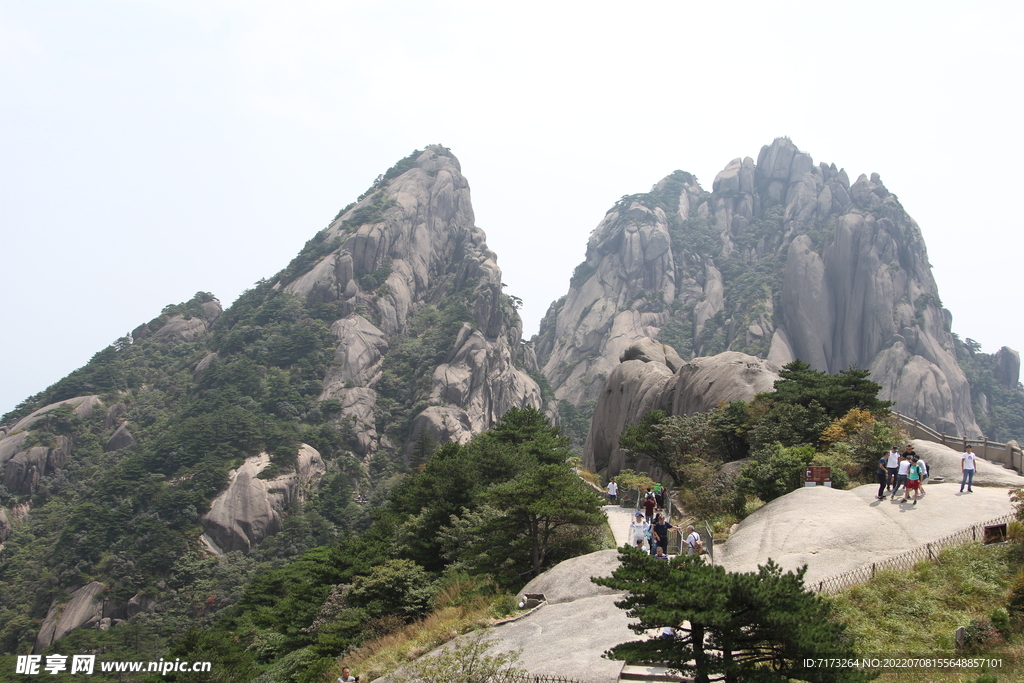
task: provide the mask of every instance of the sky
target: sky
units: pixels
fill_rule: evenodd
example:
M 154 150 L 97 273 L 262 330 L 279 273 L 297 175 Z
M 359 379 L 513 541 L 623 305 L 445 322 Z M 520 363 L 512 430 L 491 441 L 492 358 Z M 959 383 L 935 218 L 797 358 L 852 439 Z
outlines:
M 551 301 L 564 294 L 591 231 L 620 196 L 645 191 L 676 168 L 694 173 L 705 189 L 732 158 L 756 155 L 776 137 L 786 136 L 815 159 L 845 168 L 852 179 L 876 171 L 922 229 L 943 304 L 953 312 L 953 331 L 992 352 L 1004 345 L 1024 352 L 1020 258 L 1024 234 L 1015 200 L 1024 184 L 1024 135 L 1021 131 L 1024 4 L 1009 2 L 688 2 L 447 1 L 75 0 L 0 0 L 0 414 L 79 367 L 103 347 L 198 291 L 213 292 L 226 307 L 245 289 L 280 270 L 311 237 L 398 159 L 429 144 L 442 143 L 458 157 L 471 188 L 477 225 L 485 230 L 511 294 L 521 297 L 526 335 L 532 334 Z

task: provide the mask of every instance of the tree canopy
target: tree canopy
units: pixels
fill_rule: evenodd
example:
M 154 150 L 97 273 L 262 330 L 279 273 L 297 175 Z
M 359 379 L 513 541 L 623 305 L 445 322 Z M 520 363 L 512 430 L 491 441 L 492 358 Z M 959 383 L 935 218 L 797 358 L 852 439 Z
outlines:
M 829 657 L 856 658 L 844 624 L 834 620 L 832 606 L 806 589 L 802 581 L 806 568 L 785 573 L 771 561 L 752 573 L 728 573 L 722 567 L 706 564 L 700 556 L 681 556 L 667 562 L 649 557 L 646 553 L 629 547 L 620 549 L 621 564 L 610 577 L 591 579 L 597 584 L 628 592 L 616 605 L 636 620 L 629 628 L 640 635 L 651 629 L 673 626 L 677 628 L 675 638 L 638 640 L 616 645 L 605 656 L 631 663 L 660 662 L 700 683 L 719 681 L 727 683 L 786 683 L 791 680 L 828 683 L 841 683 L 872 680 L 872 675 L 856 669 L 825 669 L 803 668 L 804 658 Z

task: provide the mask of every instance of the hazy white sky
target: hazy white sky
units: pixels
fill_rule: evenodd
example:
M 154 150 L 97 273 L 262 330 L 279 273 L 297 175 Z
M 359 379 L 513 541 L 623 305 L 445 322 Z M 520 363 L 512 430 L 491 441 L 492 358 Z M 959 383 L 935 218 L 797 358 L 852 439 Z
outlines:
M 620 195 L 641 192 L 677 167 L 695 173 L 706 189 L 726 163 L 785 134 L 816 159 L 846 168 L 851 177 L 876 171 L 922 227 L 942 299 L 954 315 L 954 331 L 994 351 L 1004 344 L 1024 351 L 1019 261 L 1024 243 L 1017 204 L 1024 181 L 1021 124 L 1024 5 L 1018 2 L 598 2 L 362 1 L 155 0 L 0 0 L 0 285 L 3 327 L 0 336 L 0 414 L 62 377 L 108 343 L 199 290 L 211 291 L 228 306 L 242 290 L 283 267 L 310 237 L 400 157 L 433 142 L 451 147 L 470 182 L 477 219 L 498 255 L 509 293 L 522 297 L 528 336 L 551 301 L 564 293 L 590 232 Z

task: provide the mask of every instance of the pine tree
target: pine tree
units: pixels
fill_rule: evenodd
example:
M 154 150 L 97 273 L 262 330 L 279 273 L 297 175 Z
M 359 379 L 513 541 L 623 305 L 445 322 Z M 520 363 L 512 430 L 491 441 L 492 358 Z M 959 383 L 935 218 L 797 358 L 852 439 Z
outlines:
M 669 562 L 653 559 L 635 548 L 620 549 L 621 564 L 610 577 L 592 579 L 598 584 L 628 592 L 617 605 L 638 621 L 629 627 L 638 634 L 666 626 L 677 626 L 676 638 L 633 641 L 614 646 L 605 656 L 631 663 L 660 662 L 700 683 L 723 681 L 727 683 L 785 683 L 790 680 L 840 683 L 872 680 L 872 674 L 853 668 L 814 669 L 801 666 L 805 657 L 855 658 L 844 624 L 834 621 L 830 605 L 803 587 L 804 569 L 785 573 L 771 561 L 754 573 L 728 573 L 721 567 L 706 564 L 699 556 L 681 556 Z

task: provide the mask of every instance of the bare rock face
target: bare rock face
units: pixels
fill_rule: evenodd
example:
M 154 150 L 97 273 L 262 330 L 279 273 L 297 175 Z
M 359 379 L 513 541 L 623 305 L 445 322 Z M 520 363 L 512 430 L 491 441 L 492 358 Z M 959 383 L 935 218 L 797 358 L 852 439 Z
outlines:
M 623 351 L 621 363 L 611 374 L 598 399 L 583 455 L 584 467 L 613 476 L 625 468 L 625 456 L 619 448 L 618 439 L 626 426 L 636 422 L 649 410 L 662 410 L 672 415 L 684 415 L 705 411 L 736 400 L 751 400 L 757 393 L 773 390 L 780 368 L 768 361 L 736 352 L 727 352 L 711 357 L 701 357 L 674 367 L 674 360 L 679 358 L 673 349 L 650 339 L 640 339 Z M 640 462 L 636 465 L 641 469 L 650 469 L 649 463 Z
M 257 475 L 270 465 L 270 456 L 264 453 L 248 458 L 238 469 L 230 471 L 228 487 L 212 501 L 210 510 L 201 519 L 209 545 L 216 551 L 248 550 L 268 536 L 280 530 L 285 511 L 292 506 L 301 504 L 311 484 L 327 471 L 319 452 L 304 443 L 299 449 L 295 472 L 284 474 L 272 479 L 260 479 Z
M 446 340 L 441 356 L 428 367 L 412 369 L 425 380 L 417 387 L 415 401 L 424 406 L 411 416 L 405 443 L 394 446 L 407 449 L 424 428 L 439 441 L 467 439 L 468 435 L 488 428 L 510 407 L 543 407 L 539 387 L 522 368 L 521 323 L 511 298 L 502 293 L 501 273 L 480 229 L 476 227 L 467 182 L 456 159 L 444 147 L 434 146 L 399 163 L 404 172 L 387 174 L 358 202 L 342 212 L 318 238 L 333 248 L 309 270 L 277 285 L 311 303 L 336 303 L 342 315 L 330 328 L 337 343 L 333 363 L 324 379 L 320 400 L 337 400 L 341 407 L 335 418 L 353 426 L 355 454 L 365 457 L 387 444 L 375 426 L 382 399 L 393 400 L 394 383 L 382 389 L 380 382 L 388 367 L 389 354 L 416 330 L 432 325 L 451 310 L 453 301 L 464 308 L 462 329 Z
M 152 336 L 159 339 L 191 341 L 207 333 L 211 325 L 223 311 L 218 301 L 214 300 L 202 304 L 203 315 L 186 317 L 179 315 L 171 316 Z
M 3 463 L 3 485 L 12 493 L 30 495 L 34 492 L 40 480 L 44 475 L 52 473 L 64 465 L 71 453 L 73 445 L 72 438 L 61 435 L 56 437 L 56 447 L 34 446 L 16 452 L 5 461 L 0 450 L 0 463 Z M 19 435 L 8 438 L 15 441 Z
M 1004 346 L 995 355 L 995 378 L 1003 387 L 1011 389 L 1017 388 L 1020 381 L 1020 356 L 1018 352 L 1014 350 Z
M 65 605 L 54 601 L 37 636 L 33 652 L 38 653 L 71 631 L 78 628 L 98 628 L 103 612 L 103 596 L 107 588 L 103 583 L 92 582 L 70 593 L 70 599 Z
M 72 408 L 75 415 L 80 418 L 85 419 L 91 416 L 96 407 L 101 406 L 102 402 L 97 394 L 72 398 L 45 406 L 23 418 L 10 427 L 8 435 L 12 435 L 16 432 L 31 429 L 35 423 L 44 418 L 46 414 L 62 406 L 66 405 Z
M 762 148 L 756 163 L 749 157 L 733 159 L 715 179 L 709 194 L 690 175 L 678 170 L 645 193 L 622 198 L 589 237 L 585 262 L 577 268 L 566 296 L 551 305 L 535 341 L 538 360 L 557 397 L 581 406 L 597 400 L 624 349 L 645 336 L 673 346 L 684 360 L 734 350 L 783 365 L 797 358 L 831 374 L 855 366 L 871 370 L 871 379 L 882 386 L 881 398 L 894 401 L 896 409 L 948 434 L 981 435 L 972 410 L 967 381 L 955 358 L 949 312 L 942 308 L 919 227 L 874 173 L 851 184 L 845 170 L 814 161 L 784 137 Z M 1006 355 L 1006 380 L 1013 374 L 1014 360 Z
M 127 423 L 123 423 L 118 428 L 104 446 L 104 451 L 108 452 L 130 447 L 137 442 L 129 430 Z

